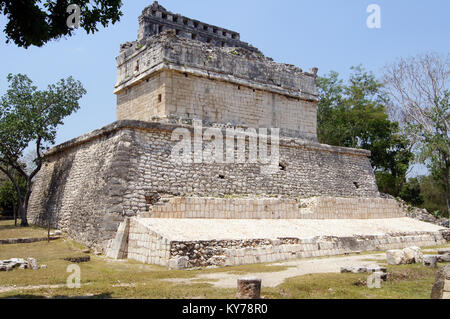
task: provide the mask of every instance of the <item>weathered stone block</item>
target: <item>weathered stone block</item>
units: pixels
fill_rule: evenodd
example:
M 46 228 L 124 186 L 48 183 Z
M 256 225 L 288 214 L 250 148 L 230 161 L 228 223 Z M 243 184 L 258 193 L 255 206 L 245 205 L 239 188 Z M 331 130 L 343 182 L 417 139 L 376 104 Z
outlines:
M 183 257 L 178 257 L 170 259 L 168 263 L 169 269 L 184 269 L 188 267 L 189 265 L 189 258 L 185 256 L 181 256 Z
M 391 265 L 397 265 L 405 263 L 406 260 L 405 255 L 403 250 L 395 249 L 397 250 L 390 250 L 386 251 L 386 255 L 387 263 Z
M 423 258 L 423 262 L 425 266 L 429 266 L 430 267 L 435 268 L 437 267 L 437 263 L 438 259 L 437 256 L 427 255 L 426 254 Z
M 237 298 L 240 299 L 259 299 L 260 297 L 262 280 L 261 279 L 253 278 L 243 278 L 237 280 Z
M 437 256 L 438 262 L 444 263 L 449 262 L 450 262 L 450 252 L 449 254 L 439 255 Z
M 440 268 L 436 275 L 436 277 L 431 293 L 431 299 L 444 299 L 449 298 L 448 293 L 444 287 L 447 287 L 446 281 L 450 281 L 450 265 Z
M 411 246 L 413 247 L 408 247 L 403 249 L 405 260 L 404 262 L 408 264 L 413 263 L 422 263 L 423 261 L 423 254 L 420 248 L 416 246 Z

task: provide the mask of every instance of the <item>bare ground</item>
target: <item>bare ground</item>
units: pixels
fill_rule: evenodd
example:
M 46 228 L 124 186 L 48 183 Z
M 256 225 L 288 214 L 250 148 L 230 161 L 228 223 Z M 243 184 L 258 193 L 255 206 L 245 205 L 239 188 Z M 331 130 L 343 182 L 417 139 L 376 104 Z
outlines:
M 221 288 L 236 288 L 237 279 L 245 277 L 254 277 L 262 279 L 262 287 L 275 287 L 282 283 L 285 279 L 303 275 L 321 273 L 340 273 L 341 267 L 348 266 L 367 266 L 377 264 L 385 263 L 385 254 L 376 253 L 378 254 L 368 254 L 352 256 L 328 257 L 324 258 L 304 259 L 291 260 L 283 262 L 279 262 L 271 264 L 273 266 L 286 266 L 290 268 L 282 271 L 258 273 L 249 273 L 244 276 L 227 272 L 201 274 L 193 278 L 182 279 L 178 278 L 166 279 L 165 280 L 173 282 L 189 284 L 203 280 L 210 283 L 216 287 Z

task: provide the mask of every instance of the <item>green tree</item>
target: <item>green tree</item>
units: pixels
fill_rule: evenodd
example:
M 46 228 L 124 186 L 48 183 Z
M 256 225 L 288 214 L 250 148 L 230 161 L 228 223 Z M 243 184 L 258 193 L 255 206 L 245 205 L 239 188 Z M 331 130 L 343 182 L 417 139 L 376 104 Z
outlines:
M 18 196 L 13 183 L 8 179 L 7 179 L 0 183 L 0 207 L 2 210 L 4 216 L 14 216 L 15 225 L 17 225 L 17 213 L 19 210 L 19 203 Z M 12 172 L 13 175 L 22 194 L 25 194 L 26 190 L 26 181 L 23 177 Z
M 120 10 L 123 1 L 119 0 L 48 0 L 42 3 L 42 0 L 0 0 L 0 13 L 4 14 L 8 21 L 4 30 L 6 36 L 7 42 L 12 41 L 18 46 L 27 48 L 32 45 L 40 47 L 47 43 L 48 41 L 66 36 L 72 36 L 75 31 L 66 25 L 70 14 L 66 11 L 70 4 L 77 4 L 80 8 L 80 27 L 84 29 L 87 33 L 95 33 L 98 29 L 97 25 L 100 24 L 105 27 L 111 22 L 113 24 L 120 20 L 122 13 Z
M 321 143 L 339 146 L 368 149 L 372 152 L 371 163 L 375 172 L 380 191 L 398 196 L 406 179 L 406 174 L 413 156 L 408 139 L 400 133 L 398 123 L 390 121 L 385 105 L 389 102 L 382 90 L 383 84 L 377 81 L 372 73 L 365 71 L 361 66 L 353 67 L 348 83 L 344 83 L 336 72 L 332 72 L 327 76 L 318 78 L 317 83 L 319 91 L 318 116 L 318 136 Z
M 402 191 L 401 189 L 400 197 L 408 203 L 416 207 L 420 207 L 425 203 L 423 197 L 421 193 L 421 187 L 420 180 L 417 178 L 410 178 L 404 185 Z
M 426 208 L 429 212 L 443 216 L 450 217 L 448 213 L 446 213 L 447 204 L 446 203 L 445 198 L 442 194 L 442 190 L 431 175 L 426 176 L 420 176 L 418 177 L 420 185 L 421 195 L 423 199 L 423 203 L 420 207 Z
M 0 169 L 11 181 L 17 193 L 21 222 L 21 226 L 27 226 L 27 215 L 28 203 L 31 193 L 32 180 L 41 168 L 44 160 L 43 153 L 49 145 L 54 144 L 56 135 L 56 128 L 63 123 L 63 119 L 79 109 L 79 101 L 86 92 L 81 83 L 70 77 L 48 86 L 47 90 L 39 90 L 26 75 L 19 74 L 15 75 L 8 74 L 9 89 L 0 99 Z M 20 160 L 28 146 L 33 146 L 36 153 L 34 162 L 35 166 L 29 173 L 23 166 Z M 24 194 L 15 175 L 17 174 L 26 180 L 26 188 Z
M 443 213 L 448 215 L 450 207 L 449 204 L 450 191 L 449 182 L 450 160 L 450 139 L 448 133 L 448 124 L 450 121 L 450 107 L 449 109 L 450 92 L 446 91 L 443 97 L 437 97 L 436 106 L 432 106 L 430 117 L 434 124 L 434 128 L 431 132 L 426 130 L 423 131 L 423 142 L 420 150 L 419 157 L 419 161 L 427 163 L 433 179 L 443 194 L 447 208 L 441 211 Z

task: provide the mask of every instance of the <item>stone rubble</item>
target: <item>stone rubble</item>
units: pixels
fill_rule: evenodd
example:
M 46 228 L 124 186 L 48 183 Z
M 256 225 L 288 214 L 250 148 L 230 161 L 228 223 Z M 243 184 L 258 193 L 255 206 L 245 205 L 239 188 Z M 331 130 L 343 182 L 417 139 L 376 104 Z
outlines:
M 60 230 L 56 230 L 52 232 L 50 232 L 50 236 L 52 237 L 57 236 L 62 236 L 62 232 Z
M 387 268 L 376 265 L 372 265 L 368 266 L 349 266 L 341 267 L 341 273 L 366 273 L 381 272 L 385 273 L 387 272 Z
M 403 249 L 398 249 L 390 250 L 386 251 L 386 255 L 387 263 L 390 265 L 413 264 L 411 263 L 423 263 L 423 254 L 420 248 L 415 246 L 410 246 L 412 247 L 407 247 Z
M 444 226 L 442 227 L 450 228 L 450 219 L 444 218 L 437 218 L 427 211 L 427 209 L 414 207 L 410 205 L 401 199 L 392 196 L 388 194 L 380 193 L 381 197 L 388 199 L 396 199 L 399 204 L 401 209 L 405 212 L 406 216 L 412 218 L 422 221 L 435 224 L 439 226 Z
M 31 269 L 35 270 L 40 269 L 36 260 L 36 259 L 30 257 L 25 260 L 26 259 L 20 258 L 12 258 L 8 260 L 0 260 L 0 271 L 10 271 L 16 268 L 21 269 Z M 46 265 L 42 265 L 41 267 L 43 266 L 47 267 Z
M 386 281 L 388 276 L 386 267 L 382 267 L 378 265 L 371 265 L 367 266 L 351 266 L 341 267 L 340 273 L 353 273 L 357 274 L 362 273 L 375 273 L 380 274 L 380 279 L 384 281 Z
M 63 258 L 63 260 L 68 261 L 74 263 L 80 263 L 89 262 L 90 260 L 90 256 L 79 256 L 75 257 L 69 257 Z
M 403 249 L 403 250 L 405 257 L 406 264 L 417 263 L 422 263 L 423 261 L 423 254 L 420 248 L 415 246 L 411 247 L 407 247 Z
M 425 255 L 423 259 L 423 263 L 425 267 L 426 266 L 433 268 L 436 268 L 438 260 L 436 256 L 430 255 Z

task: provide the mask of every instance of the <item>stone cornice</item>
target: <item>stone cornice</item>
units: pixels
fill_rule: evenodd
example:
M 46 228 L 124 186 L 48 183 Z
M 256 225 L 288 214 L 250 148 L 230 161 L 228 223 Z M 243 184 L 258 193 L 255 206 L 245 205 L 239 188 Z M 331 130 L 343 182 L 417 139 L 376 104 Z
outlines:
M 130 120 L 120 120 L 112 123 L 104 127 L 63 143 L 52 148 L 45 153 L 45 157 L 52 156 L 78 146 L 111 134 L 124 130 L 159 131 L 173 132 L 176 128 L 187 128 L 193 135 L 194 129 L 193 125 L 183 124 L 171 124 L 159 122 L 149 122 Z M 337 153 L 344 155 L 349 155 L 366 157 L 370 157 L 371 152 L 367 150 L 333 146 L 292 138 L 288 138 L 280 137 L 280 146 L 285 147 L 300 148 L 325 152 Z M 224 137 L 226 135 L 226 128 L 221 128 Z

